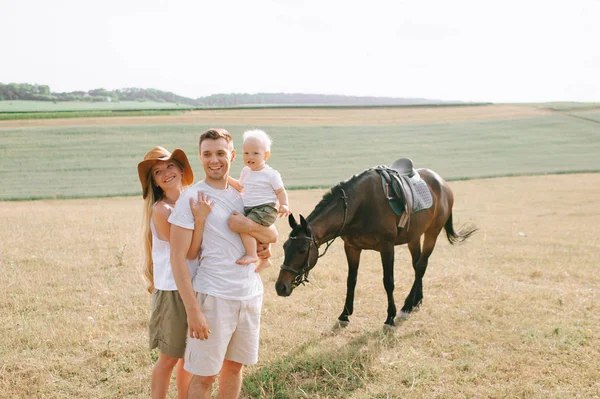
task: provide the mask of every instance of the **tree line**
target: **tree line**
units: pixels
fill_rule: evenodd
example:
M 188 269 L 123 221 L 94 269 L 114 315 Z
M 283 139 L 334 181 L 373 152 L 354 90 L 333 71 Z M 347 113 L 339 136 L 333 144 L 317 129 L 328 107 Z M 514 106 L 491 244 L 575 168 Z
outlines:
M 67 101 L 104 102 L 110 101 L 114 102 L 125 101 L 140 101 L 165 102 L 181 104 L 197 105 L 195 100 L 174 94 L 174 93 L 153 89 L 128 88 L 115 90 L 107 90 L 102 88 L 85 91 L 59 92 L 51 92 L 49 86 L 43 85 L 24 83 L 16 83 L 4 84 L 0 83 L 0 101 L 19 100 L 50 101 L 56 102 Z
M 414 98 L 368 97 L 315 94 L 287 93 L 260 93 L 252 94 L 244 93 L 216 94 L 194 99 L 155 89 L 128 88 L 113 90 L 107 90 L 102 88 L 85 91 L 59 92 L 52 92 L 48 85 L 21 83 L 0 84 L 0 101 L 21 100 L 48 101 L 58 102 L 66 101 L 107 102 L 132 101 L 164 102 L 201 107 L 206 106 L 215 106 L 219 107 L 249 105 L 388 105 L 440 103 L 442 101 Z

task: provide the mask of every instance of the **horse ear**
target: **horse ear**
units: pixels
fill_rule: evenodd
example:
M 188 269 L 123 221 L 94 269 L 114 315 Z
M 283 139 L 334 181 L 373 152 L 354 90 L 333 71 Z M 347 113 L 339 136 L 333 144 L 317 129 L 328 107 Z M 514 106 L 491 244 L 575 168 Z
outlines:
M 308 224 L 305 219 L 301 214 L 300 216 L 300 220 L 301 226 L 305 228 L 306 229 L 308 228 Z
M 288 217 L 288 221 L 291 228 L 293 229 L 299 225 L 291 212 Z
M 309 236 L 312 235 L 312 231 L 308 223 L 302 215 L 300 215 L 300 221 L 301 225 L 306 231 Z

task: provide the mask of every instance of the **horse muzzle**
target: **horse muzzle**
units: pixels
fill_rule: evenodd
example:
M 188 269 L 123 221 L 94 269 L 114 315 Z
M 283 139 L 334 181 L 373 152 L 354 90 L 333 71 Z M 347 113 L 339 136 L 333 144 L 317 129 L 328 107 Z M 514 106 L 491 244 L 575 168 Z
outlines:
M 290 296 L 291 292 L 292 292 L 292 288 L 291 284 L 285 284 L 281 281 L 277 281 L 275 285 L 275 288 L 278 295 L 279 296 L 285 297 Z

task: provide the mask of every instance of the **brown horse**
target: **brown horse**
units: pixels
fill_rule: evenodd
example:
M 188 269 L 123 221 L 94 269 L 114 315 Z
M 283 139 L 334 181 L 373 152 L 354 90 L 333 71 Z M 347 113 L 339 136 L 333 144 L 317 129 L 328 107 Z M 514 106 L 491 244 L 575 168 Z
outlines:
M 396 316 L 396 308 L 393 295 L 394 285 L 394 246 L 408 244 L 415 273 L 415 280 L 402 308 L 401 318 L 405 318 L 421 304 L 423 296 L 422 280 L 439 234 L 444 227 L 450 244 L 464 241 L 477 230 L 474 226 L 467 226 L 455 232 L 452 218 L 453 194 L 446 181 L 433 171 L 426 169 L 417 170 L 431 192 L 433 203 L 430 208 L 412 214 L 408 229 L 398 229 L 399 217 L 393 211 L 383 193 L 382 179 L 376 169 L 369 169 L 333 187 L 324 197 L 306 219 L 300 215 L 300 225 L 292 214 L 288 218 L 292 230 L 288 239 L 283 245 L 285 256 L 275 287 L 279 296 L 289 296 L 295 287 L 304 283 L 309 271 L 316 265 L 319 255 L 319 247 L 327 242 L 325 252 L 335 237 L 342 237 L 348 265 L 347 292 L 344 308 L 338 319 L 340 326 L 346 326 L 353 311 L 354 296 L 361 251 L 366 249 L 380 252 L 383 268 L 383 279 L 388 301 L 386 325 L 392 327 Z M 421 247 L 421 235 L 425 238 Z

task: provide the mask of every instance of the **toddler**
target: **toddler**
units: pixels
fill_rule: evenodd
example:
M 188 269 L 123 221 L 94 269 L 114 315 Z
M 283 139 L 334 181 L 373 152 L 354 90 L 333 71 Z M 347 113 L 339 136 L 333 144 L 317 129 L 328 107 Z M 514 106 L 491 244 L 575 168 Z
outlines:
M 245 216 L 257 223 L 264 226 L 270 226 L 275 222 L 278 214 L 282 217 L 287 216 L 291 213 L 288 204 L 288 197 L 279 172 L 268 166 L 266 162 L 270 156 L 270 149 L 272 142 L 268 135 L 263 130 L 248 130 L 243 135 L 243 161 L 245 165 L 238 180 L 228 177 L 229 184 L 241 192 L 244 203 Z M 240 234 L 247 254 L 236 261 L 239 264 L 250 264 L 258 261 L 256 239 L 248 234 Z M 270 261 L 266 260 L 261 266 L 266 267 Z

